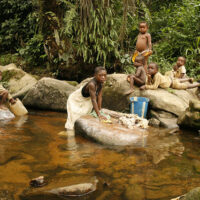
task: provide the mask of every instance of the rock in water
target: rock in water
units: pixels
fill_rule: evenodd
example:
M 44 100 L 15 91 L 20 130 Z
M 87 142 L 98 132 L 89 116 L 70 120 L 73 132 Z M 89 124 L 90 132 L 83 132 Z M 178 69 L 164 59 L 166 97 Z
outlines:
M 147 130 L 135 127 L 134 129 L 129 129 L 117 123 L 109 124 L 98 121 L 100 120 L 89 115 L 85 115 L 78 119 L 75 123 L 75 133 L 83 136 L 88 137 L 100 143 L 107 145 L 115 145 L 124 146 L 128 145 L 141 146 L 145 146 L 146 142 L 146 139 L 148 135 L 148 131 Z
M 7 109 L 0 109 L 0 120 L 7 120 L 15 118 L 14 114 L 12 113 Z
M 199 130 L 200 128 L 200 108 L 199 110 L 200 105 L 200 101 L 195 100 L 191 100 L 189 104 L 189 107 L 180 115 L 178 119 L 178 123 L 180 126 L 187 127 Z
M 99 181 L 94 182 L 96 183 L 86 183 L 79 184 L 63 187 L 53 189 L 47 192 L 61 196 L 81 196 L 86 195 L 90 193 L 95 191 L 96 189 L 96 184 Z

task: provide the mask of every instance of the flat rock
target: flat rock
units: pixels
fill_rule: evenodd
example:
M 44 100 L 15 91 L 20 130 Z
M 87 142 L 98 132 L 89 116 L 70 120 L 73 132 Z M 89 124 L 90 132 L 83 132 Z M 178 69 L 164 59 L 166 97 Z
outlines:
M 85 115 L 78 119 L 75 123 L 75 133 L 89 138 L 106 145 L 116 145 L 123 146 L 130 145 L 141 146 L 145 146 L 145 143 L 148 132 L 147 130 L 139 128 L 129 129 L 119 124 L 113 123 L 115 124 L 109 124 L 101 122 L 96 118 L 93 117 L 89 115 Z

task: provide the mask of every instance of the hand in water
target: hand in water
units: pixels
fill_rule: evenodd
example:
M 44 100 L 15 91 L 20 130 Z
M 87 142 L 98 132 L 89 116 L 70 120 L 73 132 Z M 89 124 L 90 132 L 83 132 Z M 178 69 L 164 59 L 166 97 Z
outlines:
M 108 119 L 106 117 L 100 114 L 99 119 L 101 121 L 106 121 Z

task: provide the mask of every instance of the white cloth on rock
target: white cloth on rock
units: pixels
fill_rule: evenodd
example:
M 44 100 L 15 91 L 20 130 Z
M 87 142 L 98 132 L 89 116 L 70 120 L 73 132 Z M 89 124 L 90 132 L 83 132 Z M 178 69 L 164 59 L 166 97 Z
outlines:
M 93 107 L 91 99 L 91 97 L 83 97 L 82 94 L 82 86 L 81 88 L 75 91 L 71 94 L 70 95 L 67 101 L 67 111 L 68 115 L 66 125 L 65 123 L 65 128 L 70 130 L 74 129 L 74 124 L 77 119 L 84 115 L 88 114 L 92 111 Z

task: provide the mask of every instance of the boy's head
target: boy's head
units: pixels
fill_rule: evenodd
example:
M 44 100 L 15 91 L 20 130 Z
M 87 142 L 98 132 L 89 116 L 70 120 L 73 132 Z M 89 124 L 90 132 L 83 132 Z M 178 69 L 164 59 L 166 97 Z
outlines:
M 178 57 L 177 61 L 177 65 L 178 67 L 183 66 L 186 62 L 186 58 L 181 56 L 182 57 Z
M 158 65 L 155 63 L 150 63 L 148 67 L 148 74 L 151 75 L 155 75 L 158 71 Z
M 140 55 L 138 55 L 135 59 L 134 66 L 138 67 L 144 65 L 145 61 L 145 60 L 144 56 Z
M 104 83 L 106 80 L 107 72 L 105 68 L 100 66 L 98 67 L 96 67 L 94 72 L 94 76 L 97 81 L 97 82 Z
M 139 25 L 139 29 L 140 33 L 145 34 L 146 33 L 148 29 L 148 25 L 147 22 L 140 22 Z

